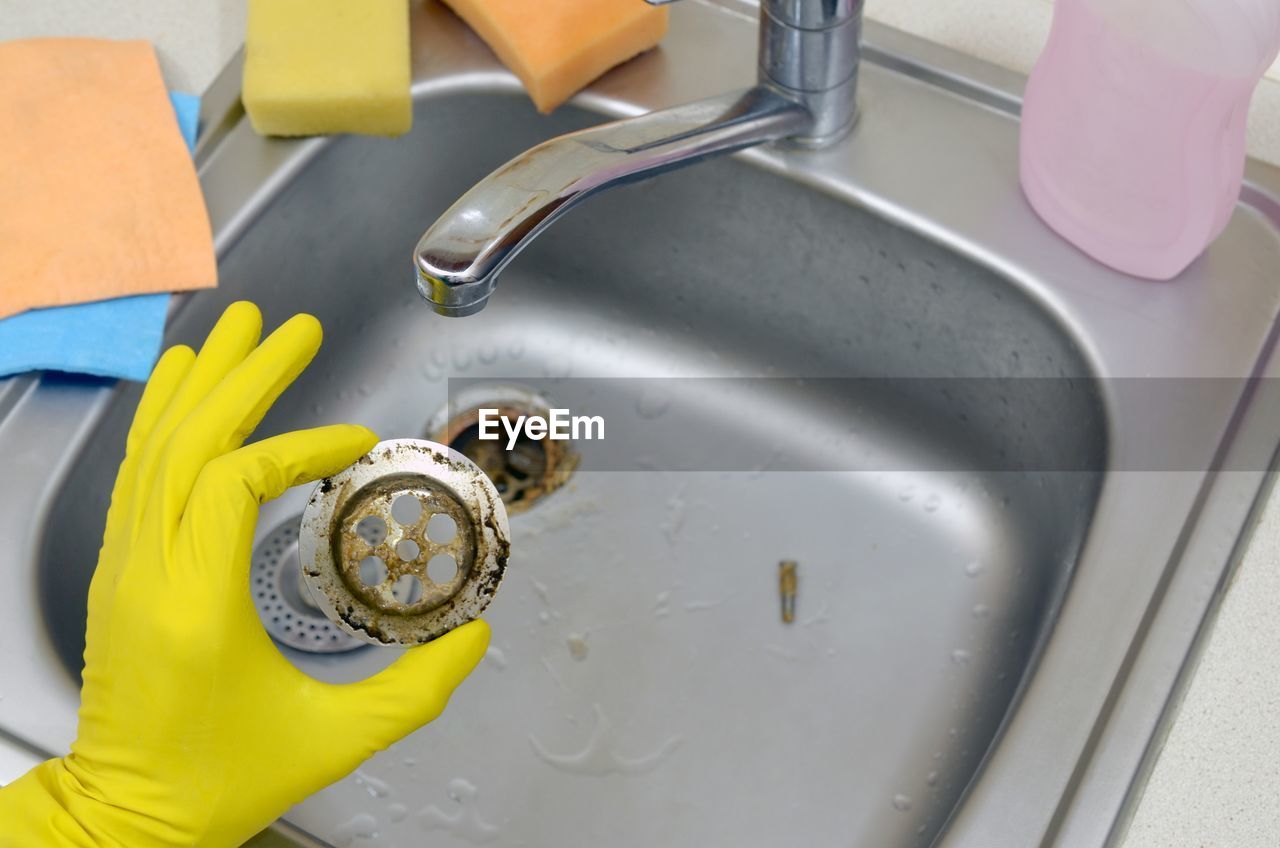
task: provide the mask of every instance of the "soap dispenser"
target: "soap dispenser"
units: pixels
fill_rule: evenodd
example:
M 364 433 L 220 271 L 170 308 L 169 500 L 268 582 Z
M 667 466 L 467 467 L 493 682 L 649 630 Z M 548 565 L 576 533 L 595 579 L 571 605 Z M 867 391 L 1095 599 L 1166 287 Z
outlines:
M 1027 85 L 1022 115 L 1020 169 L 1023 189 L 1033 208 L 1050 227 L 1099 262 L 1136 276 L 1164 281 L 1179 275 L 1225 229 L 1241 190 L 1245 157 L 1245 122 L 1252 93 L 1280 50 L 1280 0 L 1057 0 L 1051 35 Z

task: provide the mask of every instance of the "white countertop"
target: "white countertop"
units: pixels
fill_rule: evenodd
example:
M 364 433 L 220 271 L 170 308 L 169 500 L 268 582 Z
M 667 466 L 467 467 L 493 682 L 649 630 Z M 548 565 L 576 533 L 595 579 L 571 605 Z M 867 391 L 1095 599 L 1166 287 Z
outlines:
M 1272 497 L 1252 543 L 1226 597 L 1198 668 L 1122 848 L 1273 848 L 1280 840 L 1280 679 L 1280 494 Z M 201 93 L 241 43 L 246 0 L 209 0 L 175 3 L 164 0 L 0 0 L 0 40 L 20 37 L 66 35 L 148 39 L 156 45 L 167 80 L 174 90 Z M 1049 27 L 1052 3 L 1042 0 L 869 0 L 867 16 L 1020 71 L 1028 71 L 1041 49 Z M 1250 117 L 1250 155 L 1280 165 L 1280 80 L 1280 62 L 1259 89 Z

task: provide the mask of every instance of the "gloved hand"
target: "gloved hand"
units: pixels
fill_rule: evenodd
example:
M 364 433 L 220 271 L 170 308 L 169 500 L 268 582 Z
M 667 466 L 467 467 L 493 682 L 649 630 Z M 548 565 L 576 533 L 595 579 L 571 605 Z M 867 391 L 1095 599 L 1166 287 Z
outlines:
M 229 307 L 196 357 L 188 347 L 173 347 L 158 361 L 137 409 L 111 501 L 105 536 L 89 597 L 84 677 L 77 738 L 68 756 L 44 763 L 0 791 L 0 846 L 64 846 L 148 848 L 155 846 L 237 846 L 303 798 L 349 773 L 365 759 L 439 715 L 455 687 L 476 666 L 488 644 L 488 626 L 477 620 L 406 654 L 369 680 L 345 685 L 322 684 L 295 669 L 270 641 L 251 603 L 248 572 L 258 505 L 289 488 L 337 472 L 371 449 L 377 437 L 362 427 L 342 425 L 290 433 L 240 447 L 279 395 L 299 374 L 318 350 L 322 331 L 314 318 L 299 314 L 258 345 L 262 317 L 251 303 Z

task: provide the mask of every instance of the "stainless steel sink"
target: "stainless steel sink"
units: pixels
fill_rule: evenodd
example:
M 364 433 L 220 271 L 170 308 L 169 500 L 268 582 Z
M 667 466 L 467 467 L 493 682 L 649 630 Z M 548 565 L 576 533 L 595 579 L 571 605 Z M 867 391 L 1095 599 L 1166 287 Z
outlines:
M 321 356 L 260 427 L 260 435 L 332 421 L 360 421 L 387 437 L 424 435 L 459 389 L 498 396 L 515 386 L 609 410 L 605 442 L 586 446 L 570 480 L 512 518 L 512 567 L 490 611 L 495 649 L 439 720 L 289 813 L 280 829 L 302 845 L 649 845 L 1096 846 L 1118 840 L 1260 495 L 1280 436 L 1273 344 L 1280 299 L 1280 171 L 1251 163 L 1249 189 L 1225 237 L 1183 277 L 1167 286 L 1131 280 L 1094 265 L 1040 225 L 1016 187 L 1018 78 L 881 27 L 868 26 L 860 124 L 847 140 L 824 152 L 757 150 L 603 196 L 547 232 L 510 266 L 489 308 L 470 319 L 440 319 L 418 302 L 407 260 L 421 229 L 497 163 L 551 135 L 729 89 L 752 77 L 754 23 L 731 4 L 678 7 L 664 48 L 618 69 L 552 118 L 538 116 L 480 43 L 438 5 L 414 11 L 416 130 L 402 139 L 263 140 L 235 121 L 205 145 L 201 174 L 221 253 L 221 288 L 182 299 L 170 321 L 170 341 L 198 342 L 230 300 L 252 298 L 274 323 L 301 309 L 319 316 L 327 333 Z M 63 751 L 73 735 L 86 589 L 137 388 L 45 375 L 0 383 L 0 572 L 5 651 L 0 652 L 0 733 L 41 752 Z M 388 662 L 392 651 L 369 648 L 326 656 L 281 648 L 298 666 L 329 680 L 355 679 Z M 778 561 L 799 562 L 796 622 L 780 621 Z M 304 489 L 264 507 L 259 539 L 301 513 Z M 662 401 L 627 405 L 628 392 L 653 390 Z

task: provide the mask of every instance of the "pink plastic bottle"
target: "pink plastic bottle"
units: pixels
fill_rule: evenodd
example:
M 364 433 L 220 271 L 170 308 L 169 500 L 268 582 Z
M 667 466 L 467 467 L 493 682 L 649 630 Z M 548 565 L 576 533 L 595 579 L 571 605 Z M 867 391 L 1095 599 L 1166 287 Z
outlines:
M 1098 261 L 1136 276 L 1168 280 L 1184 270 L 1225 228 L 1240 193 L 1245 155 L 1245 121 L 1251 93 L 1280 50 L 1280 0 L 1057 0 L 1051 37 L 1027 85 L 1022 118 L 1021 182 L 1034 209 L 1053 229 Z

